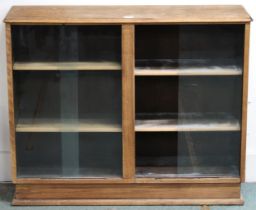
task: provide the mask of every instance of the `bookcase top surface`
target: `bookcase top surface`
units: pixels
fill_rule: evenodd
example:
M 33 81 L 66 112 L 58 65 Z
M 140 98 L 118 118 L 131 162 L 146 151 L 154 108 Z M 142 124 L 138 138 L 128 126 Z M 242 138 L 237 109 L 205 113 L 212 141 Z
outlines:
M 38 23 L 45 24 L 91 24 L 104 24 L 139 23 L 146 24 L 155 23 L 199 23 L 241 23 L 250 22 L 251 20 L 250 16 L 242 6 L 236 5 L 228 5 L 216 6 L 210 5 L 199 6 L 195 5 L 193 6 L 14 6 L 11 8 L 4 21 L 7 23 L 16 24 L 34 24 Z

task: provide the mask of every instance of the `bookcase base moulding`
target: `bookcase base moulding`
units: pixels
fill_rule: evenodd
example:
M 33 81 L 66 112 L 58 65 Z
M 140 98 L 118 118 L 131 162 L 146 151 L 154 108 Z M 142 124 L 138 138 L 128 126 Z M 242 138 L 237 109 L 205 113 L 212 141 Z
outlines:
M 126 184 L 82 184 L 76 185 L 72 184 L 60 185 L 39 184 L 29 185 L 16 185 L 16 194 L 12 204 L 17 205 L 214 205 L 221 204 L 226 205 L 235 204 L 240 205 L 244 203 L 240 195 L 240 184 L 200 184 L 196 183 L 192 184 L 168 184 L 164 183 L 160 184 L 136 184 L 128 183 Z
M 12 205 L 243 205 L 240 186 L 245 177 L 245 161 L 248 77 L 248 62 L 250 23 L 251 19 L 242 6 L 228 6 L 13 6 L 5 18 L 6 28 L 6 39 L 10 137 L 12 165 L 12 180 L 16 187 Z

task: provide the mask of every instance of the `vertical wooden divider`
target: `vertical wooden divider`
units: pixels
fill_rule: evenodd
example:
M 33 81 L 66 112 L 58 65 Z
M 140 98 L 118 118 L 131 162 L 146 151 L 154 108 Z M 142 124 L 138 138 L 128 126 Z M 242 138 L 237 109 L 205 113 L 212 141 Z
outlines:
M 135 175 L 135 133 L 134 129 L 135 125 L 135 103 L 134 66 L 134 24 L 123 24 L 122 27 L 122 124 L 123 160 L 123 178 L 128 179 L 133 179 Z
M 242 116 L 241 135 L 241 155 L 240 166 L 241 182 L 244 182 L 245 180 L 245 174 L 246 154 L 246 144 L 247 124 L 247 113 L 248 93 L 248 79 L 249 59 L 249 49 L 250 29 L 250 23 L 246 23 L 245 25 L 244 36 L 244 47 L 243 76 L 243 88 L 242 111 Z
M 15 132 L 14 112 L 14 105 L 13 86 L 13 67 L 12 48 L 11 30 L 11 26 L 10 24 L 6 24 L 6 43 L 7 63 L 7 74 L 8 96 L 9 116 L 9 126 L 10 134 L 11 153 L 11 161 L 12 179 L 13 183 L 16 183 L 17 174 L 16 169 L 16 151 Z

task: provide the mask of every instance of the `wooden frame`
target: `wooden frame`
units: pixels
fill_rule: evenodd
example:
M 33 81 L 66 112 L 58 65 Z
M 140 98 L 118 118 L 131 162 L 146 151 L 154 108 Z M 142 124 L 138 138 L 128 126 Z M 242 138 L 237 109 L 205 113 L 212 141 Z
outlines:
M 22 6 L 12 8 L 5 19 L 6 25 L 7 72 L 8 79 L 9 117 L 12 169 L 12 179 L 16 187 L 15 197 L 13 201 L 13 205 L 170 205 L 243 204 L 240 194 L 240 183 L 245 181 L 246 135 L 247 107 L 249 40 L 251 18 L 241 6 L 142 6 L 84 7 Z M 196 178 L 136 178 L 135 163 L 135 131 L 146 131 L 150 128 L 135 127 L 135 76 L 150 76 L 160 74 L 156 71 L 139 71 L 135 68 L 134 47 L 135 37 L 135 24 L 241 24 L 245 26 L 244 35 L 243 93 L 242 106 L 241 145 L 240 177 Z M 15 127 L 14 114 L 13 71 L 26 70 L 67 70 L 71 67 L 77 70 L 100 70 L 104 64 L 107 70 L 122 70 L 122 128 L 116 127 L 107 128 L 102 126 L 104 132 L 122 132 L 123 168 L 123 176 L 119 178 L 61 179 L 17 178 L 15 130 L 28 131 L 23 127 Z M 122 29 L 122 64 L 114 63 L 103 63 L 99 64 L 95 62 L 61 63 L 13 63 L 12 49 L 11 26 L 20 24 L 24 25 L 78 24 L 88 25 L 95 24 L 119 24 Z M 241 69 L 221 70 L 217 72 L 206 71 L 204 75 L 241 75 Z M 160 76 L 191 75 L 201 75 L 193 70 L 183 73 L 167 70 Z M 169 125 L 164 131 L 180 130 Z M 235 124 L 231 129 L 238 130 L 241 128 Z M 64 193 L 71 190 L 73 193 Z M 59 131 L 57 127 L 53 132 Z M 83 132 L 83 128 L 77 130 Z
M 123 70 L 122 79 L 123 84 L 122 88 L 123 94 L 122 98 L 123 102 L 123 134 L 123 179 L 133 179 L 135 175 L 135 135 L 134 131 L 135 123 L 135 119 L 134 88 L 134 74 L 132 70 L 134 67 L 134 26 L 129 24 L 125 25 L 122 25 L 122 72 Z
M 66 200 L 62 199 L 63 200 L 57 199 L 51 199 L 47 200 L 43 199 L 30 199 L 32 200 L 24 199 L 14 199 L 13 201 L 13 205 L 28 206 L 26 205 L 40 206 L 44 205 L 47 206 L 58 205 L 62 206 L 69 205 L 77 206 L 86 205 L 91 206 L 112 205 L 110 206 L 117 205 L 121 206 L 136 205 L 158 205 L 162 206 L 171 205 L 205 205 L 242 205 L 243 201 L 240 199 L 83 199 L 85 200 L 79 199 L 70 199 Z
M 11 31 L 11 26 L 10 24 L 6 24 L 6 42 L 7 62 L 7 70 L 8 90 L 8 96 L 9 116 L 9 120 L 10 138 L 11 150 L 11 154 L 12 162 L 11 160 L 12 166 L 11 165 L 12 171 L 12 179 L 15 184 L 17 176 L 16 171 L 16 150 L 15 133 L 15 129 L 14 110 L 14 105 L 13 86 L 13 71 L 12 50 Z
M 249 49 L 250 29 L 250 23 L 246 23 L 248 24 L 245 24 L 244 41 L 244 64 L 243 69 L 244 67 L 243 82 L 243 91 L 242 110 L 242 128 L 241 133 L 242 131 L 241 137 L 242 135 L 241 142 L 241 164 L 240 168 L 241 174 L 241 179 L 243 183 L 245 180 L 245 174 L 246 154 L 246 137 L 247 131 L 246 133 L 247 127 L 247 113 L 248 93 L 248 78 L 249 72 L 248 74 L 249 68 Z

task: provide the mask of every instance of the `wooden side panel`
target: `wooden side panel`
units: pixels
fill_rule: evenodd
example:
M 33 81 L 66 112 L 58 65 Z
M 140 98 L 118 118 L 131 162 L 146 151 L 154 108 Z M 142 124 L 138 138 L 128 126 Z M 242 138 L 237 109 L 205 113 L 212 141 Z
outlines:
M 17 185 L 16 190 L 15 199 L 85 199 L 153 199 L 209 199 L 240 198 L 240 184 L 138 184 L 119 184 L 111 185 L 113 184 L 92 185 L 89 184 L 85 185 Z
M 249 59 L 249 49 L 250 29 L 250 23 L 246 23 L 248 24 L 245 24 L 244 41 L 244 57 L 243 76 L 243 90 L 242 109 L 242 118 L 241 137 L 241 158 L 240 165 L 241 177 L 241 181 L 244 182 L 245 180 L 245 174 L 246 154 L 246 145 L 247 117 L 248 89 L 248 79 Z
M 122 107 L 123 105 L 122 114 L 122 119 L 123 149 L 123 177 L 130 179 L 134 178 L 135 170 L 135 135 L 134 131 L 135 119 L 135 114 L 134 91 L 134 25 L 126 24 L 128 25 L 122 25 Z
M 12 164 L 11 166 L 12 172 L 12 179 L 15 184 L 16 180 L 16 176 L 17 178 L 16 171 L 16 150 L 15 135 L 15 131 L 14 112 L 14 106 L 13 87 L 13 65 L 12 50 L 11 31 L 11 26 L 10 24 L 6 24 L 6 42 L 7 62 L 7 66 L 8 94 L 9 117 L 9 121 L 10 139 Z

